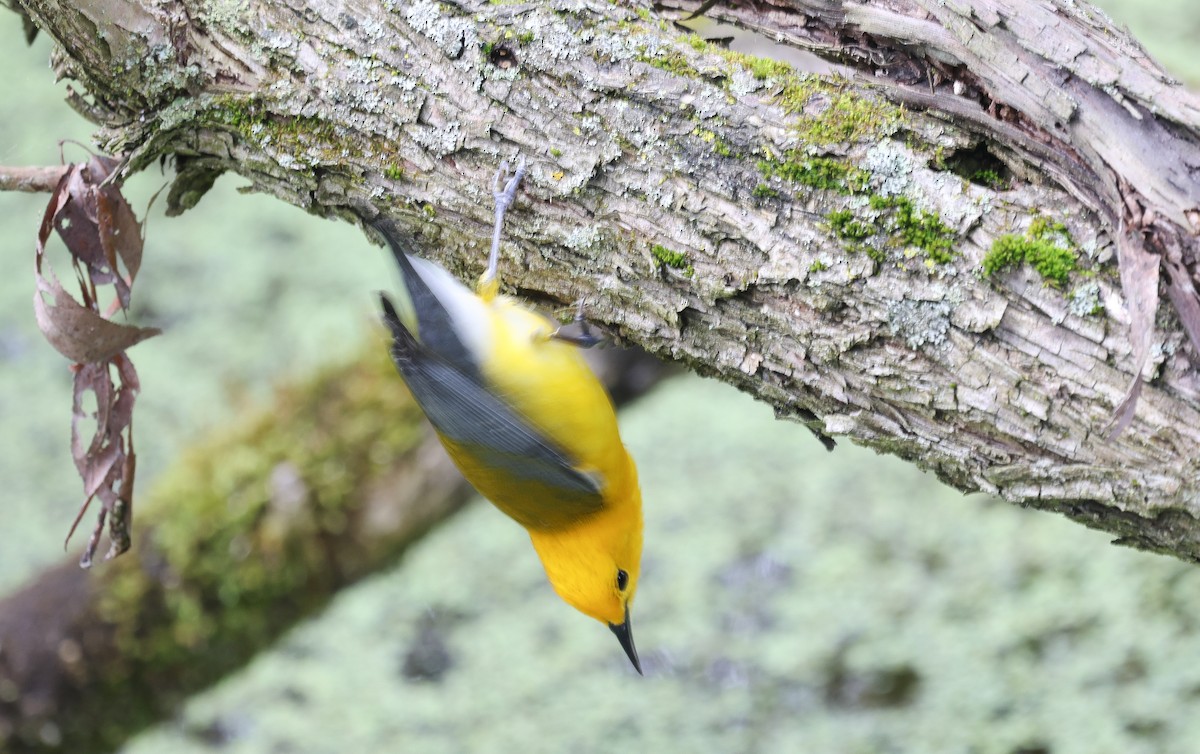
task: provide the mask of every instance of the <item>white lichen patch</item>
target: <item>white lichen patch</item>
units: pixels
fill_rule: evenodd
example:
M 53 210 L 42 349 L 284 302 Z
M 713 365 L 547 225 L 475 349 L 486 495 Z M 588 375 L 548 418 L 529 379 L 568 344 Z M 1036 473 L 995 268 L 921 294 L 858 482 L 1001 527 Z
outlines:
M 645 44 L 644 40 L 640 37 L 627 34 L 604 34 L 595 40 L 593 48 L 601 59 L 606 62 L 622 62 L 634 59 L 639 53 L 639 48 Z
M 661 38 L 656 36 L 645 36 L 638 38 L 638 42 L 636 49 L 638 55 L 648 57 L 660 57 L 667 49 L 674 49 L 674 47 Z
M 162 131 L 168 131 L 182 124 L 193 120 L 198 112 L 213 98 L 211 96 L 198 98 L 179 97 L 158 112 L 158 128 Z
M 140 56 L 135 55 L 133 50 L 122 48 L 122 56 L 112 62 L 114 66 L 132 75 L 129 80 L 131 86 L 135 86 L 147 96 L 152 97 L 160 93 L 187 88 L 188 84 L 201 74 L 200 66 L 193 64 L 179 66 L 175 64 L 176 51 L 170 44 L 152 45 L 147 54 Z
M 469 18 L 444 15 L 441 4 L 424 0 L 411 6 L 404 14 L 404 18 L 414 30 L 431 40 L 444 54 L 453 59 L 468 58 L 462 54 L 465 49 L 479 48 L 481 43 L 477 35 L 475 23 Z
M 1156 340 L 1150 347 L 1146 363 L 1143 368 L 1141 376 L 1145 381 L 1151 381 L 1161 378 L 1164 366 L 1168 360 L 1176 354 L 1177 344 L 1171 338 L 1163 340 Z
M 691 105 L 694 116 L 700 119 L 702 123 L 712 119 L 722 119 L 728 116 L 729 106 L 725 93 L 720 88 L 707 86 L 698 88 Z
M 227 32 L 234 31 L 246 31 L 248 27 L 244 18 L 249 6 L 248 0 L 204 0 L 200 6 L 199 18 L 208 26 Z
M 519 67 L 505 68 L 489 65 L 482 68 L 483 78 L 490 81 L 513 82 L 525 75 Z M 530 106 L 536 111 L 538 108 L 535 99 Z
M 764 82 L 753 75 L 750 71 L 740 68 L 733 68 L 728 83 L 730 93 L 737 97 L 742 97 L 758 90 L 764 86 Z
M 602 238 L 601 234 L 598 227 L 594 225 L 579 226 L 573 230 L 564 238 L 563 243 L 567 248 L 577 251 L 581 251 L 593 248 L 599 244 Z
M 1096 315 L 1104 311 L 1104 306 L 1101 300 L 1101 292 L 1100 285 L 1096 282 L 1088 282 L 1073 289 L 1069 295 L 1069 311 L 1076 316 L 1082 317 Z
M 964 189 L 964 182 L 958 176 L 928 169 L 924 161 L 903 144 L 889 138 L 870 148 L 860 167 L 871 173 L 873 191 L 882 196 L 904 196 L 912 200 L 921 211 L 936 211 L 943 224 L 962 233 L 976 223 L 988 205 Z
M 593 39 L 593 31 L 575 29 L 554 16 L 542 17 L 530 17 L 524 32 L 533 36 L 522 49 L 522 66 L 537 70 L 551 70 L 557 62 L 578 60 L 581 55 L 582 46 Z M 617 48 L 613 46 L 614 55 L 618 53 Z
M 415 126 L 410 129 L 410 133 L 414 142 L 428 150 L 438 157 L 444 156 L 458 150 L 462 135 L 461 124 L 457 121 L 452 121 L 436 127 L 430 126 Z
M 869 149 L 861 167 L 870 173 L 875 192 L 883 196 L 905 195 L 909 193 L 912 180 L 911 176 L 915 166 L 914 154 L 902 145 L 892 140 L 884 140 Z
M 375 18 L 368 17 L 363 19 L 359 24 L 359 28 L 367 42 L 372 45 L 377 45 L 389 36 L 386 27 Z
M 904 339 L 910 348 L 917 349 L 927 345 L 938 346 L 945 342 L 950 326 L 951 304 L 946 301 L 915 301 L 904 299 L 890 304 L 887 311 L 888 323 L 895 335 Z
M 385 77 L 382 64 L 378 61 L 362 58 L 347 61 L 344 70 L 348 72 L 347 76 L 338 77 L 338 86 L 330 90 L 331 100 L 336 103 L 339 110 L 346 106 L 359 113 L 379 113 L 385 111 L 388 99 L 381 89 L 380 82 Z M 352 119 L 357 115 L 353 112 L 347 112 L 343 115 Z

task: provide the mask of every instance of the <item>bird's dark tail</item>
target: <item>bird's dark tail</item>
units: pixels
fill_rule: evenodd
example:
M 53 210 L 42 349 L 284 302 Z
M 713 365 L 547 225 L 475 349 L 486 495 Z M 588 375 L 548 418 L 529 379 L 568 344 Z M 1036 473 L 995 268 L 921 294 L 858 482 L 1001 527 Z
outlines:
M 391 250 L 408 287 L 410 280 L 421 280 L 408 257 L 417 256 L 412 239 L 398 230 L 393 222 L 381 214 L 372 219 L 363 218 L 363 222 L 381 236 Z
M 415 314 L 417 332 L 413 333 L 422 343 L 437 333 L 450 331 L 450 317 L 441 303 L 433 293 L 412 263 L 410 256 L 418 256 L 410 253 L 414 246 L 410 237 L 400 232 L 391 221 L 380 215 L 371 220 L 363 221 L 382 236 L 391 250 L 401 273 L 404 285 Z M 397 315 L 394 319 L 399 325 L 402 321 Z M 391 313 L 396 315 L 395 306 L 391 306 Z
M 407 323 L 400 317 L 394 304 L 385 296 L 381 296 L 385 322 L 394 336 L 393 356 L 397 359 L 411 358 L 415 348 L 428 350 L 453 364 L 464 373 L 479 381 L 478 368 L 468 350 L 459 337 L 450 313 L 431 289 L 413 261 L 418 256 L 410 253 L 414 246 L 411 237 L 399 230 L 392 221 L 379 215 L 372 219 L 362 220 L 386 241 L 400 269 L 408 301 L 401 301 L 401 308 L 408 316 L 410 302 L 412 314 Z
M 391 352 L 392 358 L 403 375 L 403 366 L 413 358 L 419 346 L 414 336 L 402 322 L 392 302 L 385 293 L 380 293 L 380 300 L 383 311 L 383 320 L 393 337 Z

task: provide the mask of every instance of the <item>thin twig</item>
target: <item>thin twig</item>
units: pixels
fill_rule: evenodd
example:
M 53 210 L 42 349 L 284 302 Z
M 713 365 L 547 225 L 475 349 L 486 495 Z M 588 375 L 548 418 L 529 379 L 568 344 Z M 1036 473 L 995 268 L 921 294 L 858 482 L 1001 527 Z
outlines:
M 59 181 L 70 166 L 66 164 L 46 167 L 10 167 L 0 166 L 0 191 L 17 191 L 33 193 L 53 191 Z

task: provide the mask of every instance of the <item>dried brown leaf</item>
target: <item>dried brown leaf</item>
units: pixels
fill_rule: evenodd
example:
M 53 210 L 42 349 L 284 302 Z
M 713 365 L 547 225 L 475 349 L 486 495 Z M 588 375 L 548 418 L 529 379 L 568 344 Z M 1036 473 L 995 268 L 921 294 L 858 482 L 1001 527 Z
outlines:
M 35 248 L 35 265 L 39 270 L 45 245 L 59 215 L 69 200 L 69 193 L 67 188 L 72 173 L 79 168 L 73 165 L 64 173 L 51 193 L 51 198 L 44 213 L 36 239 Z
M 81 566 L 88 567 L 92 561 L 106 521 L 109 525 L 110 549 L 106 559 L 128 550 L 133 487 L 136 459 L 133 452 L 132 426 L 133 408 L 140 385 L 133 363 L 125 355 L 119 355 L 110 362 L 81 365 L 75 374 L 71 445 L 74 459 L 85 486 L 85 500 L 67 536 L 69 540 L 93 499 L 98 497 L 102 507 L 81 559 Z M 84 409 L 84 400 L 89 392 L 95 395 L 97 411 L 89 416 Z M 83 424 L 95 420 L 95 428 L 88 446 L 84 447 Z M 120 385 L 113 381 L 114 368 Z
M 67 358 L 78 363 L 107 361 L 131 346 L 161 332 L 156 328 L 141 328 L 112 322 L 99 314 L 95 291 L 97 285 L 112 283 L 123 308 L 127 306 L 133 277 L 140 266 L 142 250 L 140 227 L 129 206 L 113 185 L 99 186 L 119 163 L 109 158 L 94 156 L 85 164 L 72 166 L 53 191 L 37 237 L 35 267 L 37 289 L 34 300 L 35 315 L 40 329 L 51 344 Z M 65 291 L 45 259 L 45 247 L 51 228 L 56 228 L 74 259 L 85 267 L 86 273 L 80 272 L 82 304 Z M 119 255 L 129 272 L 127 280 L 118 274 L 115 260 Z
M 71 450 L 78 470 L 84 482 L 85 495 L 90 499 L 101 486 L 120 457 L 120 445 L 111 442 L 111 437 L 124 429 L 119 425 L 114 427 L 111 421 L 115 388 L 112 384 L 107 363 L 84 364 L 75 371 L 71 429 Z M 90 418 L 95 421 L 96 427 L 88 446 L 84 448 L 81 436 L 81 425 Z M 90 417 L 84 412 L 83 406 L 86 394 L 93 393 L 96 404 L 96 413 Z
M 86 266 L 86 273 L 80 273 L 80 280 L 89 279 L 91 285 L 84 285 L 84 305 L 91 307 L 89 297 L 97 285 L 113 285 L 121 308 L 128 309 L 133 279 L 140 267 L 142 252 L 141 227 L 128 203 L 115 185 L 105 183 L 118 163 L 102 156 L 94 156 L 86 163 L 74 166 L 68 174 L 66 189 L 69 201 L 59 212 L 55 226 L 75 261 Z
M 136 468 L 136 455 L 133 450 L 133 438 L 130 432 L 128 452 L 125 456 L 121 475 L 122 481 L 119 495 L 113 506 L 109 520 L 109 533 L 110 547 L 105 556 L 106 561 L 128 550 L 131 544 L 132 493 Z
M 111 546 L 105 558 L 115 557 L 129 548 L 136 456 L 133 450 L 132 423 L 134 405 L 140 386 L 135 369 L 124 351 L 131 346 L 160 332 L 157 328 L 142 328 L 115 323 L 101 314 L 97 286 L 112 285 L 117 297 L 110 309 L 128 308 L 132 285 L 142 262 L 143 228 L 117 186 L 108 182 L 120 162 L 98 154 L 84 163 L 70 166 L 56 185 L 39 228 L 35 246 L 35 317 L 48 342 L 75 364 L 71 434 L 72 455 L 83 482 L 85 499 L 67 535 L 68 542 L 94 498 L 102 504 L 79 563 L 85 568 L 91 564 L 107 521 Z M 45 245 L 55 228 L 71 253 L 83 303 L 67 292 L 45 258 Z M 95 399 L 95 410 L 89 413 L 84 407 L 89 396 Z
M 85 165 L 76 165 L 67 175 L 67 187 L 68 200 L 56 219 L 55 227 L 70 253 L 73 259 L 83 263 L 97 283 L 111 283 L 111 273 L 98 234 L 98 210 Z
M 143 249 L 142 228 L 127 201 L 113 187 L 109 186 L 99 190 L 97 197 L 100 238 L 106 258 L 125 283 L 126 298 L 122 305 L 128 308 L 128 290 L 132 285 L 140 268 Z M 125 271 L 122 276 L 118 261 Z
M 161 333 L 160 329 L 123 325 L 106 319 L 92 309 L 83 306 L 67 293 L 46 264 L 47 275 L 38 274 L 36 279 L 37 289 L 34 298 L 34 306 L 37 323 L 46 339 L 62 354 L 74 362 L 83 363 L 108 361 L 133 345 Z
M 115 171 L 122 165 L 122 160 L 118 159 L 102 154 L 97 154 L 93 153 L 85 165 L 90 177 L 90 182 L 94 185 L 99 185 L 104 183 L 110 179 Z

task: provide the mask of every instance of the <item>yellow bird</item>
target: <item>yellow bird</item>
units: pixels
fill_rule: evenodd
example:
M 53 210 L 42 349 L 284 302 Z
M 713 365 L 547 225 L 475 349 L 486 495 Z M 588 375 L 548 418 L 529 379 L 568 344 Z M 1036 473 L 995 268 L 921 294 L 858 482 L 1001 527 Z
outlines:
M 381 294 L 384 320 L 393 335 L 392 356 L 403 379 L 466 479 L 482 494 L 527 530 L 554 589 L 567 604 L 610 626 L 638 673 L 642 672 L 631 633 L 630 607 L 637 589 L 642 545 L 641 497 L 634 463 L 621 440 L 611 399 L 577 350 L 595 343 L 585 325 L 581 336 L 561 334 L 549 320 L 499 292 L 497 269 L 503 216 L 515 197 L 524 169 L 523 160 L 503 189 L 499 187 L 509 168 L 503 163 L 495 179 L 496 222 L 488 264 L 474 294 L 439 266 L 406 253 L 407 245 L 391 225 L 377 220 L 370 223 L 388 242 L 402 273 L 404 286 L 396 304 Z

